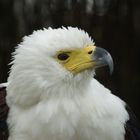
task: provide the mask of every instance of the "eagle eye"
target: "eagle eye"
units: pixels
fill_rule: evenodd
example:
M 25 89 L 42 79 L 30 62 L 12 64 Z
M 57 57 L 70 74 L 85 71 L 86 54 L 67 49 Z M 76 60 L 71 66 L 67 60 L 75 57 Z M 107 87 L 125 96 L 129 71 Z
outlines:
M 60 53 L 62 54 L 58 54 L 58 56 L 57 56 L 59 60 L 65 60 L 69 58 L 69 55 L 66 53 Z

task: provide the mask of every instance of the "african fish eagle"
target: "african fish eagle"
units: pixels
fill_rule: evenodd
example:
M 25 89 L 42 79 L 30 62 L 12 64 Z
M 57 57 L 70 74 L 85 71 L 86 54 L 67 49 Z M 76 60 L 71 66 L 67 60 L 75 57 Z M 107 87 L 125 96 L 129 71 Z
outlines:
M 50 28 L 36 31 L 34 31 L 32 35 L 24 37 L 23 42 L 20 43 L 13 54 L 13 58 L 12 65 L 7 85 L 1 85 L 0 94 L 2 106 L 1 104 L 0 107 L 2 114 L 0 118 L 0 127 L 1 131 L 0 136 L 4 140 L 8 139 L 9 140 L 140 140 L 139 126 L 138 125 L 136 119 L 124 101 L 112 94 L 110 90 L 106 88 L 93 77 L 95 74 L 95 69 L 102 66 L 108 65 L 111 71 L 113 70 L 113 62 L 110 54 L 105 49 L 96 47 L 93 41 L 86 32 L 80 29 L 71 27 L 66 28 L 62 27 L 63 28 L 54 29 Z M 6 101 L 4 100 L 6 95 Z

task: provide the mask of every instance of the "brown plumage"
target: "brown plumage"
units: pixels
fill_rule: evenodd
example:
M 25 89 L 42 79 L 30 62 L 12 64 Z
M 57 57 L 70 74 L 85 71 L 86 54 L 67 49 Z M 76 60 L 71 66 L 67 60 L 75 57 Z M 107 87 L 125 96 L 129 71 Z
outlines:
M 5 99 L 6 95 L 6 89 L 7 88 L 4 87 L 0 88 L 0 140 L 7 140 L 8 138 L 8 129 L 6 121 L 8 113 L 9 108 L 8 107 L 6 103 L 6 97 Z

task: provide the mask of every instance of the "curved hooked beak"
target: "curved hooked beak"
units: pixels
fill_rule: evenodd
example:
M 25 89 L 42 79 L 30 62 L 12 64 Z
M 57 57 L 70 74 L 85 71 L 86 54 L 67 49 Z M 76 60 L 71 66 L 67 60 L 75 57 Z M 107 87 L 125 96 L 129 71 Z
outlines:
M 62 60 L 58 58 L 55 59 L 60 63 L 68 70 L 74 74 L 78 73 L 87 69 L 95 69 L 104 66 L 108 65 L 111 73 L 113 72 L 113 61 L 111 56 L 105 49 L 101 48 L 92 45 L 88 45 L 83 48 L 81 48 L 70 50 L 60 50 L 62 51 L 58 52 L 58 56 L 60 54 L 63 54 L 67 56 L 66 59 Z
M 109 66 L 110 72 L 111 75 L 113 71 L 113 60 L 111 56 L 105 49 L 98 47 L 96 47 L 93 53 L 92 58 L 95 63 L 94 62 L 94 67 L 97 68 L 104 66 Z

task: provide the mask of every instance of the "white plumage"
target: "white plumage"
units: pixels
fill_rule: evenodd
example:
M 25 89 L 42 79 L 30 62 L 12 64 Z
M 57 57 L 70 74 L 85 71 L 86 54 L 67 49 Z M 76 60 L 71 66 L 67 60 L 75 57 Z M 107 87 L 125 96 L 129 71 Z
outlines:
M 7 102 L 10 107 L 10 112 L 8 117 L 8 121 L 10 132 L 10 136 L 8 140 L 124 140 L 125 129 L 124 126 L 127 120 L 129 119 L 127 111 L 125 109 L 125 103 L 120 99 L 110 93 L 110 91 L 93 78 L 94 69 L 86 70 L 74 75 L 66 69 L 54 59 L 56 52 L 63 49 L 81 48 L 88 44 L 93 45 L 94 43 L 87 33 L 77 28 L 68 27 L 70 28 L 48 29 L 40 30 L 35 32 L 31 35 L 24 38 L 23 42 L 17 47 L 13 57 L 12 68 L 8 79 L 7 96 Z

